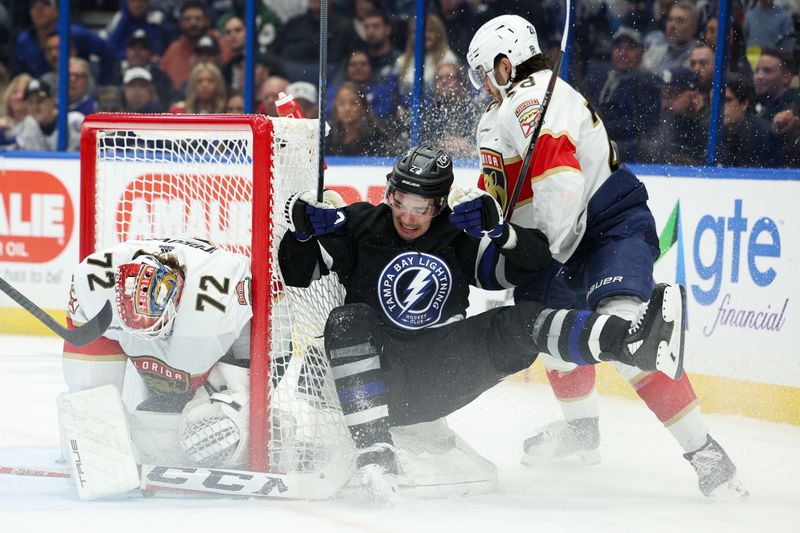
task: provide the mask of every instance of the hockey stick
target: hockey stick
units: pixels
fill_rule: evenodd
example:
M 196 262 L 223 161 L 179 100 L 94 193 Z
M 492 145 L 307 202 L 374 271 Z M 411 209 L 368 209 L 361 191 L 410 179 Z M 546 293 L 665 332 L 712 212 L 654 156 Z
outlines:
M 188 467 L 140 465 L 140 490 L 148 496 L 156 492 L 175 492 L 216 494 L 233 496 L 317 500 L 329 499 L 338 492 L 343 484 L 334 482 L 321 473 L 280 474 L 219 468 Z M 71 478 L 70 472 L 29 468 L 0 466 L 0 474 L 23 476 L 58 478 Z
M 111 302 L 107 301 L 98 314 L 93 317 L 87 322 L 79 327 L 71 330 L 63 327 L 39 307 L 18 291 L 2 278 L 0 278 L 0 291 L 2 291 L 64 340 L 76 346 L 82 346 L 90 343 L 101 337 L 110 324 L 113 316 Z
M 570 0 L 566 0 L 565 24 L 557 60 L 548 83 L 544 97 L 541 105 L 541 109 L 536 121 L 528 148 L 526 153 L 511 197 L 508 204 L 503 218 L 510 221 L 520 194 L 523 182 L 527 175 L 532 161 L 532 157 L 536 147 L 537 140 L 543 125 L 544 117 L 549 105 L 557 78 L 561 67 L 566 48 L 568 36 L 570 20 Z
M 68 471 L 56 471 L 36 469 L 20 467 L 14 467 L 0 466 L 0 474 L 23 476 L 43 477 L 66 478 L 72 477 Z
M 320 35 L 319 54 L 320 58 L 319 75 L 319 93 L 318 112 L 319 136 L 318 159 L 318 170 L 317 201 L 322 202 L 324 190 L 324 177 L 325 165 L 324 161 L 325 151 L 326 117 L 327 84 L 328 52 L 327 47 L 328 25 L 328 0 L 321 0 L 320 11 Z

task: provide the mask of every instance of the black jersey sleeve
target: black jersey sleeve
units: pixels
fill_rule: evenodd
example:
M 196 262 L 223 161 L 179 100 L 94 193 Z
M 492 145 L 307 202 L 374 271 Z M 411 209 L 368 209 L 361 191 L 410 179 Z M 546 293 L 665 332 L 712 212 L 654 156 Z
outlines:
M 462 260 L 473 267 L 475 283 L 477 287 L 489 290 L 501 290 L 528 284 L 536 280 L 550 263 L 552 258 L 547 237 L 539 230 L 522 227 L 512 224 L 516 233 L 516 245 L 509 249 L 504 249 L 488 237 L 478 240 L 463 234 L 461 241 Z
M 360 226 L 374 207 L 369 204 L 362 202 L 345 207 L 344 210 L 347 216 L 347 222 L 333 233 L 301 242 L 296 239 L 290 232 L 286 233 L 279 246 L 279 264 L 286 284 L 295 287 L 308 287 L 311 282 L 332 271 L 346 276 L 351 270 L 356 260 L 357 244 Z

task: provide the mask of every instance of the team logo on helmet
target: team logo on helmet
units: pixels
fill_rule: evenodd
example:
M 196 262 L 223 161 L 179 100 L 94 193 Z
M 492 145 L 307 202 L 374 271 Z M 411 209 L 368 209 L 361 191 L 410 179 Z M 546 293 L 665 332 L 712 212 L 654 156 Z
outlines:
M 400 254 L 387 264 L 381 273 L 378 283 L 379 298 L 383 311 L 392 323 L 406 330 L 417 330 L 437 323 L 440 319 L 452 285 L 452 275 L 448 264 L 439 257 L 429 254 L 414 251 Z
M 501 153 L 487 148 L 481 148 L 480 152 L 482 169 L 483 186 L 487 193 L 496 199 L 504 212 L 508 201 L 508 181 L 504 161 Z

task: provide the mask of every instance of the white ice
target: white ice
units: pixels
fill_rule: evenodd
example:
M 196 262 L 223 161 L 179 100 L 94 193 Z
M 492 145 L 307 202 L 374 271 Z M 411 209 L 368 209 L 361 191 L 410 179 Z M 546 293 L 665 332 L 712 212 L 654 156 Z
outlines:
M 573 468 L 526 468 L 519 463 L 521 443 L 534 428 L 559 416 L 557 407 L 547 386 L 505 382 L 449 418 L 452 427 L 480 452 L 499 466 L 499 490 L 488 495 L 424 501 L 404 498 L 392 508 L 379 508 L 348 501 L 310 502 L 216 499 L 138 498 L 118 501 L 80 502 L 66 480 L 0 475 L 0 531 L 7 533 L 38 531 L 49 533 L 71 532 L 140 533 L 151 531 L 236 533 L 246 531 L 272 532 L 347 531 L 398 532 L 402 531 L 479 532 L 531 531 L 552 532 L 796 532 L 800 531 L 800 428 L 733 416 L 706 415 L 712 434 L 725 447 L 738 466 L 740 476 L 752 494 L 748 501 L 740 503 L 711 503 L 698 492 L 694 471 L 682 457 L 679 447 L 641 402 L 607 397 L 601 397 L 602 462 L 598 466 Z M 60 342 L 54 338 L 0 336 L 0 465 L 60 469 L 54 397 L 64 389 L 60 367 Z

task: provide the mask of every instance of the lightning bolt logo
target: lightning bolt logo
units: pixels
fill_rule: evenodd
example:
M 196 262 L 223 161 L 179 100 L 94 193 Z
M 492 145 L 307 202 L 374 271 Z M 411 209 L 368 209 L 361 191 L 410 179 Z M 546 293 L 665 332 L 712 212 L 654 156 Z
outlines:
M 404 313 L 417 302 L 426 296 L 430 291 L 431 280 L 430 277 L 430 271 L 420 269 L 417 272 L 412 282 L 408 285 L 402 308 L 402 313 Z

